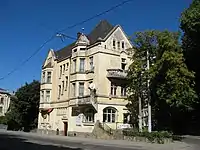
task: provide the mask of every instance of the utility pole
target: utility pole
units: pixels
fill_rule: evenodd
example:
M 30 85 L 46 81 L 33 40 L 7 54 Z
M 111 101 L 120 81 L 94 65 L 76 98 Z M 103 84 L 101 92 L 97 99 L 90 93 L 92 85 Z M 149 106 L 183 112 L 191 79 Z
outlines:
M 139 103 L 139 113 L 138 117 L 139 121 L 139 132 L 142 132 L 142 107 L 141 94 L 141 84 L 140 86 L 139 89 L 139 93 L 138 97 Z M 141 72 L 139 77 L 140 79 L 140 84 L 142 83 L 141 82 L 142 74 Z
M 148 77 L 147 84 L 148 98 L 148 132 L 151 132 L 152 130 L 152 126 L 151 121 L 152 123 L 151 118 L 151 104 L 150 91 L 149 87 L 150 83 L 150 79 Z M 149 60 L 149 51 L 147 48 L 147 69 L 148 71 L 150 67 Z

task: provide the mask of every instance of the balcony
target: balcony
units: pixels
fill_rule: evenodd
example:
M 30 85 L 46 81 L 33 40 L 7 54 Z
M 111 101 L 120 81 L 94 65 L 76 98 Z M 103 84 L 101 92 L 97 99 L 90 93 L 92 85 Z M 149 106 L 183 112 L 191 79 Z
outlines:
M 96 97 L 92 96 L 86 96 L 84 97 L 78 97 L 78 99 L 76 99 L 76 103 L 78 106 L 91 105 L 95 108 L 96 111 L 97 109 L 97 104 Z
M 126 70 L 118 69 L 107 69 L 108 75 L 107 73 L 107 78 L 114 78 L 123 79 L 127 79 L 127 71 Z

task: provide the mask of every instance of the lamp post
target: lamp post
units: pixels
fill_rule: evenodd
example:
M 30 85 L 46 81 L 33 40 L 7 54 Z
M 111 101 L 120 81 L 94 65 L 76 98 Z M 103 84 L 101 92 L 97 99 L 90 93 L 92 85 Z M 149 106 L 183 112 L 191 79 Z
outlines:
M 152 124 L 151 121 L 152 123 L 151 118 L 151 104 L 150 91 L 149 87 L 150 83 L 150 79 L 148 77 L 147 84 L 147 88 L 148 94 L 147 92 L 148 96 L 148 132 L 151 132 L 152 130 Z M 147 48 L 147 69 L 148 71 L 150 66 L 149 61 L 149 51 Z

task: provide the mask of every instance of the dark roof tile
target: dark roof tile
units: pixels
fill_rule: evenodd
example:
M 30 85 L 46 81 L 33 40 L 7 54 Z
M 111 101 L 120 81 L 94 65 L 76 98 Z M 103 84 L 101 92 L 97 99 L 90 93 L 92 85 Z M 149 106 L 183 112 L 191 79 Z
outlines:
M 103 20 L 102 20 L 87 36 L 90 41 L 90 45 L 94 44 L 95 43 L 100 39 L 104 39 L 111 31 L 111 30 L 115 27 L 108 22 L 109 21 Z M 75 45 L 75 42 L 71 44 L 61 49 L 62 50 L 55 51 L 56 56 L 59 61 L 71 56 L 72 54 L 72 49 Z

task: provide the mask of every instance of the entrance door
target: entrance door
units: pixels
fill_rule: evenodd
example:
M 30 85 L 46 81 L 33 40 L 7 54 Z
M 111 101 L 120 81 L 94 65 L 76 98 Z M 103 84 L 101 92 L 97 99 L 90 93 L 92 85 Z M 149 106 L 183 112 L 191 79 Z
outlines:
M 64 136 L 67 136 L 68 126 L 68 122 L 64 122 Z

